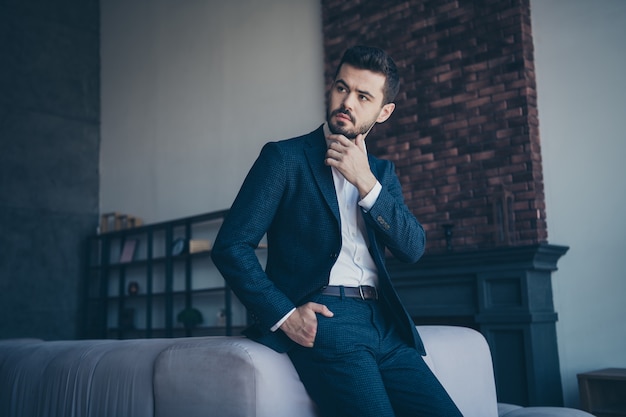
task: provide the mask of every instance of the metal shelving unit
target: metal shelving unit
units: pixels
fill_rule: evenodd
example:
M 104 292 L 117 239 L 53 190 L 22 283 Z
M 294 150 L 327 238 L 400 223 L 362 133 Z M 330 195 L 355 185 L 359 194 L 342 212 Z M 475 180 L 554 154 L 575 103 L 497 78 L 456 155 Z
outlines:
M 98 234 L 89 238 L 86 247 L 86 266 L 84 290 L 83 338 L 113 338 L 117 339 L 217 335 L 233 335 L 246 326 L 248 320 L 246 310 L 232 293 L 211 261 L 210 247 L 227 212 L 223 210 L 174 220 Z M 176 318 L 190 312 L 192 319 L 201 315 L 203 322 L 188 327 Z

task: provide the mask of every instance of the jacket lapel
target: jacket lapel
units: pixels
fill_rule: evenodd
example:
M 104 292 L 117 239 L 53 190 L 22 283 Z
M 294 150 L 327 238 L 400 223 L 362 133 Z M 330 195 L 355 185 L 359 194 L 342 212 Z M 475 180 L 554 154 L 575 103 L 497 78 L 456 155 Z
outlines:
M 326 149 L 326 142 L 323 133 L 323 129 L 320 127 L 309 136 L 308 146 L 304 149 L 307 159 L 310 168 L 314 179 L 322 195 L 338 222 L 340 222 L 339 208 L 334 186 L 331 168 L 324 164 Z
M 338 203 L 334 186 L 331 168 L 325 165 L 324 161 L 327 149 L 322 126 L 309 135 L 307 147 L 304 148 L 308 163 L 316 183 L 320 191 L 338 222 L 340 223 L 340 217 Z M 372 171 L 379 181 L 381 180 L 374 164 L 375 158 L 368 154 L 368 160 Z M 369 235 L 371 232 L 370 228 L 367 227 Z M 373 236 L 368 237 L 373 238 Z

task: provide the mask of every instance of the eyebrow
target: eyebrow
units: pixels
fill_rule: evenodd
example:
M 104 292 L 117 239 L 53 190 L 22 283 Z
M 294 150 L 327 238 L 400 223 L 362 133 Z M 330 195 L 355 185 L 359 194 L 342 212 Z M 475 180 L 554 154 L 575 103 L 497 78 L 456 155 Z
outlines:
M 368 91 L 364 90 L 360 90 L 358 89 L 356 90 L 359 94 L 364 95 L 365 95 L 372 98 L 373 99 L 375 99 L 375 96 Z M 337 79 L 336 81 L 335 79 L 335 84 L 340 83 L 346 87 L 349 87 L 347 83 L 342 79 Z

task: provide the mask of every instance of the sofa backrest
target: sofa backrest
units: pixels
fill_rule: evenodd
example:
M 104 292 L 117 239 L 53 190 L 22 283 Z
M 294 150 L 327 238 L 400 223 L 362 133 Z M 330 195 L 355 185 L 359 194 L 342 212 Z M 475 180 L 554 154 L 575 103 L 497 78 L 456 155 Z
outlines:
M 198 337 L 177 339 L 100 340 L 43 342 L 35 340 L 0 341 L 0 416 L 5 417 L 240 417 L 317 417 L 315 406 L 310 399 L 288 357 L 243 337 Z M 465 417 L 497 417 L 497 404 L 491 357 L 486 341 L 480 333 L 466 328 L 447 326 L 418 326 L 428 354 L 425 360 L 445 387 Z
M 127 340 L 45 341 L 5 342 L 0 343 L 0 416 L 7 417 L 106 417 L 117 416 L 154 417 L 154 402 L 152 380 L 154 362 L 159 353 L 176 341 L 172 339 L 153 339 L 148 341 L 142 340 Z

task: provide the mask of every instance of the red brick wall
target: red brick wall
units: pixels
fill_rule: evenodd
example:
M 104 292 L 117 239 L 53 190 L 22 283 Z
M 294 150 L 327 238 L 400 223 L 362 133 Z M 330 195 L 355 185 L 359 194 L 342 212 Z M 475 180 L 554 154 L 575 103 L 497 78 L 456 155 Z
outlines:
M 547 233 L 538 123 L 529 0 L 456 0 L 368 1 L 322 0 L 324 41 L 326 58 L 326 79 L 330 83 L 339 59 L 346 48 L 356 44 L 379 46 L 389 52 L 399 66 L 402 85 L 391 120 L 375 128 L 368 141 L 368 148 L 372 154 L 395 161 L 404 190 L 406 202 L 428 231 L 430 252 L 446 251 L 443 224 L 454 224 L 452 242 L 454 250 L 472 250 L 502 245 L 526 245 L 547 241 Z

